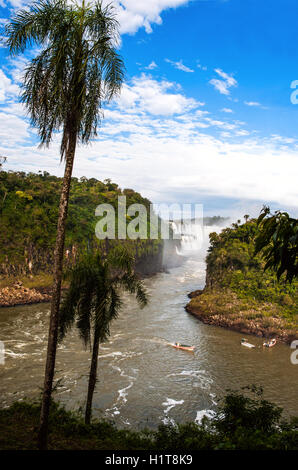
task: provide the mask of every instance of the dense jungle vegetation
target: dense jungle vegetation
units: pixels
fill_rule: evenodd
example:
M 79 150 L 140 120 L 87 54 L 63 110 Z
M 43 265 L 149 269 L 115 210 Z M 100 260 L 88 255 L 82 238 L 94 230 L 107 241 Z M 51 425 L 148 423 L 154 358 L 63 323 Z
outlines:
M 112 422 L 101 420 L 94 420 L 90 425 L 86 425 L 79 413 L 67 411 L 57 403 L 52 403 L 49 425 L 49 449 L 96 450 L 152 450 L 161 451 L 166 450 L 175 453 L 179 450 L 193 451 L 198 450 L 298 450 L 298 418 L 283 418 L 282 409 L 264 399 L 261 390 L 253 386 L 240 391 L 229 391 L 221 401 L 212 419 L 205 417 L 200 425 L 193 422 L 174 425 L 160 425 L 157 430 L 142 430 L 138 431 L 123 429 L 117 429 Z M 0 449 L 37 449 L 37 433 L 40 403 L 17 402 L 9 408 L 0 410 Z
M 293 308 L 298 309 L 297 281 L 291 284 L 282 279 L 278 283 L 275 273 L 271 270 L 264 271 L 264 267 L 265 263 L 260 254 L 256 255 L 254 239 L 257 231 L 257 225 L 254 219 L 240 225 L 236 224 L 231 228 L 226 228 L 218 236 L 215 232 L 210 235 L 210 242 L 211 244 L 207 258 L 207 286 L 218 286 L 222 288 L 229 288 L 239 296 L 245 298 L 250 298 L 254 300 L 273 302 L 282 306 L 289 314 L 293 313 Z
M 297 336 L 298 332 L 298 296 L 297 289 L 298 281 L 287 282 L 284 275 L 278 280 L 275 272 L 269 268 L 264 272 L 265 262 L 260 253 L 256 254 L 256 248 L 255 239 L 258 229 L 256 219 L 248 219 L 242 224 L 237 223 L 219 233 L 210 233 L 210 248 L 206 259 L 207 267 L 206 287 L 202 294 L 193 298 L 189 305 L 189 310 L 207 320 L 207 317 L 217 315 L 218 324 L 225 326 L 236 326 L 238 330 L 245 332 L 252 332 L 260 335 Z
M 56 234 L 59 201 L 62 179 L 45 172 L 39 174 L 20 172 L 10 172 L 0 171 L 0 270 L 3 275 L 36 274 L 42 271 L 51 272 L 53 259 L 53 250 Z M 118 185 L 108 180 L 101 182 L 94 178 L 88 179 L 84 177 L 79 179 L 72 177 L 65 247 L 69 260 L 74 260 L 80 253 L 96 249 L 106 250 L 106 241 L 97 239 L 95 235 L 95 226 L 100 218 L 95 216 L 95 209 L 99 204 L 109 203 L 116 209 L 118 202 L 118 196 L 126 196 L 127 206 L 136 203 L 145 205 L 149 215 L 150 201 L 131 189 L 120 189 Z M 125 242 L 134 252 L 137 259 L 150 255 L 154 256 L 162 250 L 162 241 L 158 240 L 129 240 Z M 126 215 L 127 224 L 131 220 L 131 216 Z

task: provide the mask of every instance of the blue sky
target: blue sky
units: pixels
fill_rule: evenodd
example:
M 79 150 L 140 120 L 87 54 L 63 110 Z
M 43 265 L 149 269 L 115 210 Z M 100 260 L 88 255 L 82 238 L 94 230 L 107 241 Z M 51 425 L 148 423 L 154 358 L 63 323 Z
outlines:
M 298 79 L 297 40 L 298 22 L 296 1 L 292 0 L 132 0 L 114 1 L 121 29 L 121 52 L 126 64 L 127 74 L 121 97 L 108 106 L 98 138 L 90 146 L 78 148 L 74 175 L 100 178 L 111 178 L 122 187 L 133 187 L 156 203 L 203 203 L 205 214 L 240 215 L 246 213 L 256 216 L 263 204 L 269 204 L 274 209 L 285 209 L 297 215 L 298 146 L 297 129 L 298 106 L 291 103 L 291 82 Z M 45 170 L 58 175 L 63 174 L 63 167 L 59 163 L 59 135 L 48 150 L 40 150 L 37 145 L 36 131 L 30 127 L 18 99 L 20 80 L 25 61 L 22 57 L 12 60 L 8 58 L 7 50 L 0 47 L 0 154 L 8 157 L 6 169 L 32 171 Z M 0 0 L 0 21 L 3 25 L 13 10 L 30 2 Z

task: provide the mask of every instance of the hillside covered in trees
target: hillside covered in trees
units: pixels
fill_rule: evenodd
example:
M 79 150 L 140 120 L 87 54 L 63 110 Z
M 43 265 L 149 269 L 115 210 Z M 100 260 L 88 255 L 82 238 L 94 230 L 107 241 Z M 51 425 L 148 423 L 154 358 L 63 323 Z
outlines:
M 59 200 L 62 182 L 62 178 L 53 176 L 46 172 L 37 174 L 21 172 L 10 172 L 0 171 L 0 275 L 5 276 L 36 275 L 42 272 L 51 273 L 53 260 L 53 250 L 56 234 Z M 65 250 L 67 261 L 74 261 L 81 253 L 96 249 L 103 250 L 107 249 L 105 240 L 98 240 L 95 235 L 95 226 L 99 219 L 95 214 L 95 210 L 98 205 L 104 203 L 109 203 L 116 209 L 119 196 L 126 196 L 127 206 L 136 203 L 144 205 L 149 213 L 150 201 L 131 189 L 121 190 L 118 185 L 108 180 L 101 182 L 94 178 L 89 179 L 84 178 L 72 178 L 66 235 Z M 132 249 L 136 259 L 137 268 L 146 275 L 161 268 L 162 258 L 162 240 L 128 240 L 124 242 Z M 112 240 L 110 244 L 119 243 Z M 127 223 L 131 219 L 127 215 Z
M 298 336 L 298 304 L 297 281 L 286 282 L 284 276 L 278 281 L 275 273 L 269 269 L 264 272 L 265 263 L 260 254 L 255 255 L 255 238 L 257 231 L 257 222 L 254 218 L 241 225 L 234 224 L 229 228 L 224 229 L 220 234 L 210 233 L 210 246 L 206 261 L 207 265 L 206 282 L 206 287 L 203 292 L 196 292 L 186 309 L 205 322 L 228 327 L 247 333 L 251 333 L 267 337 L 276 336 L 288 342 Z

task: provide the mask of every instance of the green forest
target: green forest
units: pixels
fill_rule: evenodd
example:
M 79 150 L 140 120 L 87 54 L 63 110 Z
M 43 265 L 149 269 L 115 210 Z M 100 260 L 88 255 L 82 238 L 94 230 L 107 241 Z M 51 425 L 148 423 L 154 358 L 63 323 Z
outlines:
M 255 239 L 258 232 L 257 220 L 247 218 L 244 224 L 235 223 L 218 234 L 214 232 L 210 234 L 210 245 L 207 257 L 206 287 L 203 292 L 193 298 L 188 306 L 189 310 L 198 315 L 207 322 L 214 320 L 216 315 L 218 323 L 224 326 L 228 326 L 244 332 L 262 332 L 264 336 L 277 335 L 288 341 L 298 333 L 298 306 L 297 279 L 291 283 L 287 282 L 284 275 L 278 280 L 274 271 L 269 269 L 264 271 L 265 263 L 261 253 L 256 254 L 256 248 Z
M 41 272 L 52 272 L 53 256 L 53 251 L 56 235 L 59 201 L 62 179 L 45 172 L 39 174 L 20 172 L 10 172 L 0 171 L 0 270 L 2 275 L 15 276 L 20 275 L 37 274 Z M 106 241 L 97 239 L 95 235 L 95 226 L 99 219 L 95 214 L 95 209 L 99 204 L 108 203 L 117 208 L 118 196 L 126 196 L 127 206 L 136 203 L 144 205 L 149 213 L 150 201 L 131 189 L 120 189 L 117 184 L 107 180 L 101 182 L 94 178 L 88 179 L 84 177 L 78 178 L 72 177 L 65 243 L 65 250 L 68 254 L 68 260 L 74 260 L 89 251 L 100 250 L 106 250 Z M 132 250 L 138 262 L 149 257 L 156 259 L 156 263 L 160 264 L 162 241 L 158 240 L 127 240 L 123 242 Z M 112 245 L 120 242 L 112 240 L 108 242 Z M 127 224 L 131 219 L 127 216 Z

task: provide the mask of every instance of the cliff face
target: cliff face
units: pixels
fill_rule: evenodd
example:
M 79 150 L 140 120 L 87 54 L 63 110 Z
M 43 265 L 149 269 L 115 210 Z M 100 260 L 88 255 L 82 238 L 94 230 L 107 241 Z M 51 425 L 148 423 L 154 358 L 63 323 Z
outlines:
M 148 253 L 144 254 L 141 258 L 137 259 L 135 267 L 136 271 L 142 276 L 146 276 L 158 273 L 176 267 L 180 266 L 184 262 L 186 258 L 182 256 L 177 254 L 177 250 L 180 246 L 180 240 L 175 240 L 171 239 L 169 240 L 161 241 L 154 253 Z
M 139 275 L 143 277 L 152 275 L 157 273 L 163 271 L 164 268 L 163 263 L 163 244 L 160 244 L 158 248 L 157 252 L 143 255 L 136 260 L 135 270 Z

